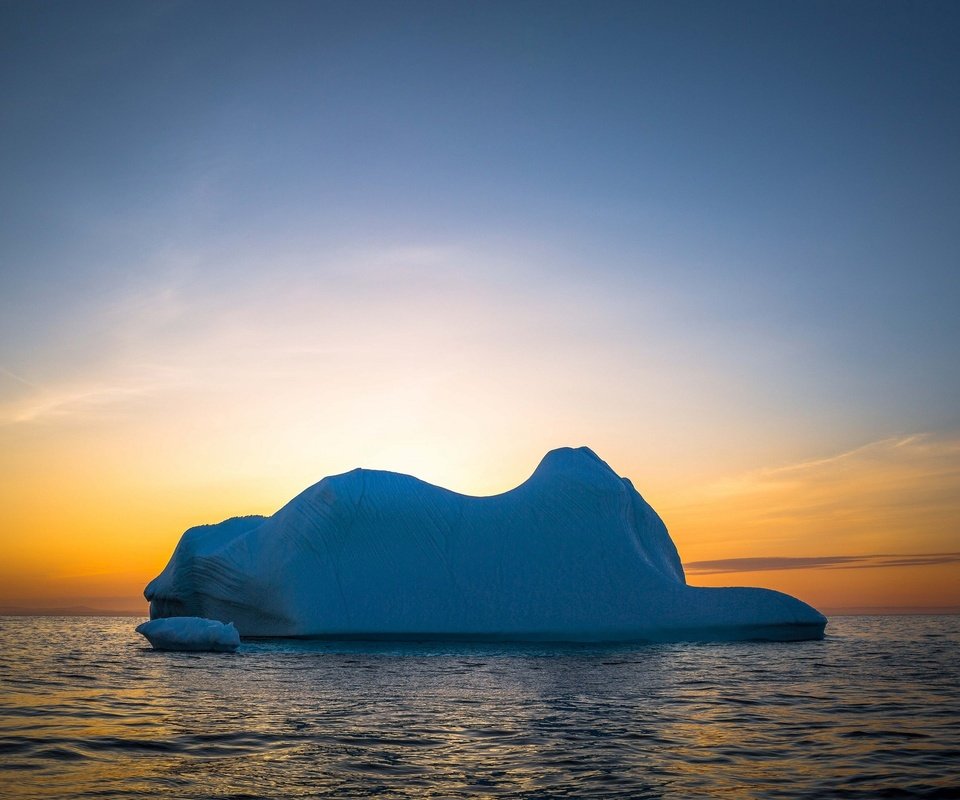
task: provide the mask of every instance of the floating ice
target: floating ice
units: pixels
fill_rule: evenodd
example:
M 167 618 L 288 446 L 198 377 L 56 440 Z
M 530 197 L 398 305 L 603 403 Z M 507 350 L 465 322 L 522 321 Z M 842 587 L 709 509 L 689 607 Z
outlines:
M 491 497 L 468 497 L 401 474 L 360 469 L 320 480 L 270 517 L 244 517 L 190 529 L 182 537 L 166 569 L 145 588 L 152 618 L 193 615 L 234 621 L 243 636 L 307 636 L 357 638 L 453 638 L 574 641 L 765 639 L 785 640 L 822 638 L 826 619 L 809 605 L 777 591 L 753 588 L 702 588 L 687 586 L 678 553 L 661 519 L 625 478 L 621 478 L 588 448 L 563 448 L 549 452 L 531 477 L 513 490 Z
M 153 619 L 138 626 L 136 630 L 148 639 L 154 649 L 184 651 L 235 651 L 240 645 L 239 634 L 233 623 L 224 624 L 218 620 L 184 616 Z

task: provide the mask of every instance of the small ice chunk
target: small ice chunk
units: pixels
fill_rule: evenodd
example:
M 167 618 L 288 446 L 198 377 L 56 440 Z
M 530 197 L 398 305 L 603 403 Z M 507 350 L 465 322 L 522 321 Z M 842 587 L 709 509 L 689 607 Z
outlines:
M 214 651 L 231 652 L 236 651 L 240 644 L 240 636 L 232 622 L 225 624 L 216 620 L 197 617 L 170 617 L 148 621 L 137 626 L 136 631 L 148 639 L 154 649 L 176 651 Z

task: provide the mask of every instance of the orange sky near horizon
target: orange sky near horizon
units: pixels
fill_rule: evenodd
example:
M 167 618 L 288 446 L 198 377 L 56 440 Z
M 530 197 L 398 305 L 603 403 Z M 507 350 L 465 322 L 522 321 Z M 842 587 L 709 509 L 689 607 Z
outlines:
M 956 466 L 960 440 L 920 435 L 886 440 L 822 458 L 687 483 L 677 474 L 661 473 L 614 441 L 592 444 L 614 469 L 631 479 L 665 521 L 687 567 L 689 584 L 710 586 L 753 585 L 782 590 L 824 609 L 877 607 L 936 608 L 960 606 L 960 558 L 952 523 L 960 514 L 960 476 Z M 9 448 L 4 453 L 0 505 L 5 509 L 4 534 L 0 541 L 0 606 L 41 607 L 85 606 L 117 610 L 146 610 L 142 587 L 163 568 L 184 528 L 242 514 L 269 514 L 322 475 L 351 469 L 354 463 L 332 457 L 318 460 L 313 474 L 304 479 L 290 470 L 258 475 L 246 472 L 237 462 L 226 462 L 220 479 L 202 479 L 202 465 L 149 463 L 149 451 L 126 439 L 111 442 L 95 423 L 66 441 L 59 437 L 40 448 L 35 441 L 11 462 Z M 400 448 L 364 454 L 363 465 L 410 472 L 440 485 L 470 494 L 492 494 L 512 487 L 527 477 L 541 457 L 529 447 L 514 447 L 503 464 L 478 459 L 470 472 L 466 457 L 450 458 L 448 449 Z M 768 563 L 770 559 L 821 559 L 820 566 L 794 568 L 795 562 Z M 748 570 L 737 559 L 752 559 Z

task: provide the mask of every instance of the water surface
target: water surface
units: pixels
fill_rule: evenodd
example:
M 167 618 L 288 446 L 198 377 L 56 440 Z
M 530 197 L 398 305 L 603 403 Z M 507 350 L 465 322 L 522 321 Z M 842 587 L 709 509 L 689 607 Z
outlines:
M 0 798 L 265 798 L 348 797 L 689 798 L 960 797 L 960 617 L 833 617 L 824 641 L 787 643 L 661 644 L 598 647 L 378 644 L 296 641 L 245 642 L 238 654 L 173 654 L 152 651 L 133 628 L 140 620 L 129 618 L 0 617 Z

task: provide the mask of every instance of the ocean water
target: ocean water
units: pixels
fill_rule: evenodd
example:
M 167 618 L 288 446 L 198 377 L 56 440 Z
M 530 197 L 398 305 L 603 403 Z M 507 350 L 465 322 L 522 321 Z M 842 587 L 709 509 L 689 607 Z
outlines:
M 960 617 L 833 617 L 824 641 L 793 643 L 657 644 L 602 647 L 376 644 L 287 641 L 246 642 L 237 654 L 177 654 L 154 652 L 134 630 L 137 618 L 0 617 L 0 796 L 7 798 L 300 798 L 315 797 L 716 798 L 960 797 Z

